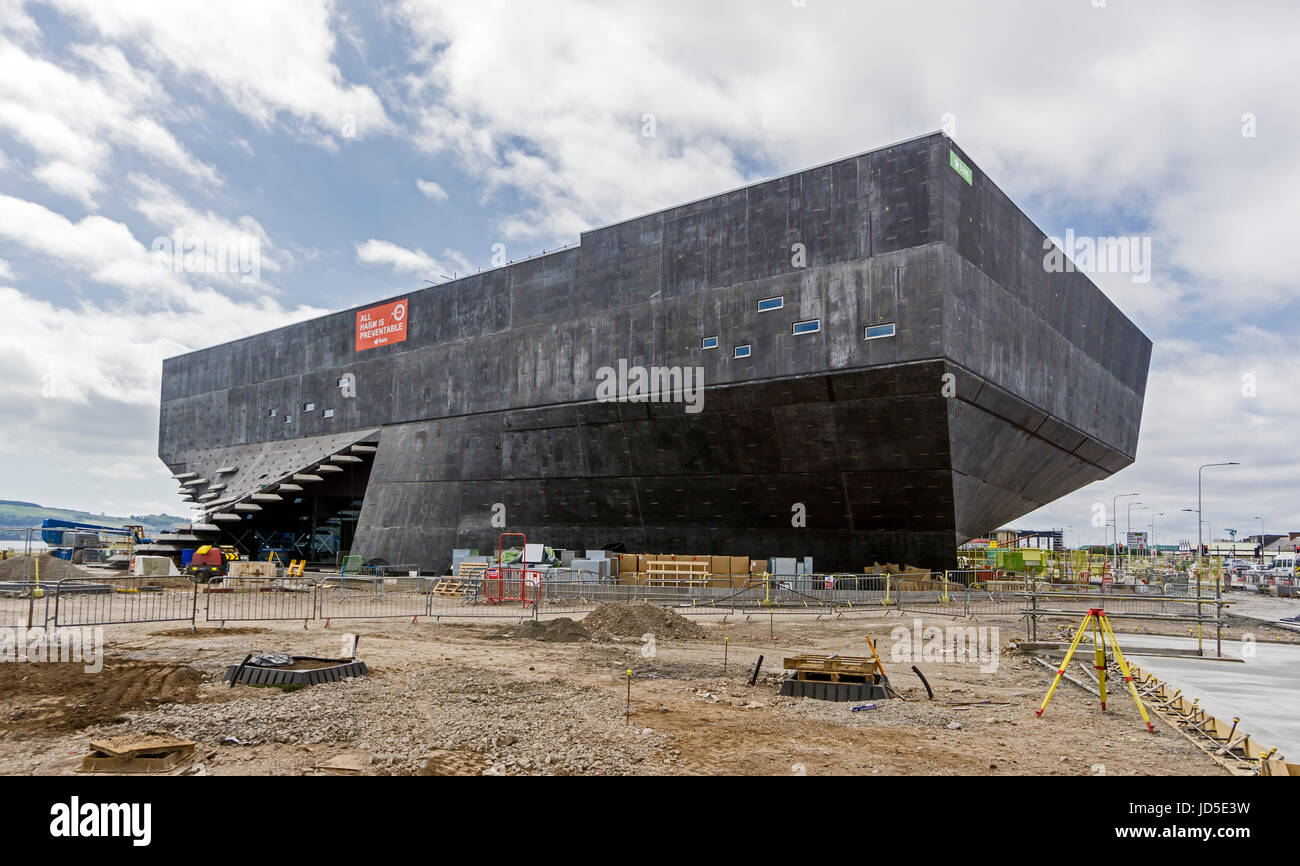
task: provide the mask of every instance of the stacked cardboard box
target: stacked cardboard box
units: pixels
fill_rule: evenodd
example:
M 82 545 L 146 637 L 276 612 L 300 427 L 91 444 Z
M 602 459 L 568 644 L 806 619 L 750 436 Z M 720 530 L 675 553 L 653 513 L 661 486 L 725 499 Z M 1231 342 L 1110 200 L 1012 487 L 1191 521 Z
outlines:
M 740 588 L 744 586 L 750 577 L 749 569 L 750 559 L 746 556 L 729 556 L 730 566 L 729 573 L 731 577 L 731 583 L 734 588 Z
M 641 584 L 645 582 L 652 562 L 704 563 L 709 574 L 708 585 L 717 588 L 742 588 L 751 577 L 766 572 L 769 564 L 767 560 L 751 560 L 745 556 L 734 556 L 690 554 L 649 553 L 631 554 L 611 554 L 612 564 L 611 573 L 622 584 Z

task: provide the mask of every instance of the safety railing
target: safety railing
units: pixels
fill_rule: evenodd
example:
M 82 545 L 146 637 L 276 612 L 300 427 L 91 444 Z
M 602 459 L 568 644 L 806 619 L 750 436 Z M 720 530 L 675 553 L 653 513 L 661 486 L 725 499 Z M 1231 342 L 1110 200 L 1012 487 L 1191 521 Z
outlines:
M 328 621 L 335 619 L 360 619 L 406 617 L 414 618 L 427 615 L 432 580 L 414 576 L 357 576 L 323 577 L 318 592 L 318 616 Z
M 419 576 L 419 564 L 386 564 L 384 565 L 362 565 L 359 569 L 359 574 L 380 577 L 406 577 Z
M 1197 636 L 1204 636 L 1211 627 L 1217 639 L 1221 641 L 1224 608 L 1233 602 L 1210 594 L 1188 594 L 1184 585 L 1179 593 L 1168 593 L 1165 587 L 1139 584 L 1131 586 L 1083 587 L 1033 583 L 1026 592 L 1018 594 L 1021 602 L 1020 614 L 1025 618 L 1027 638 L 1037 640 L 1039 623 L 1043 621 L 1079 619 L 1092 609 L 1104 609 L 1108 618 L 1122 620 L 1154 620 L 1195 625 Z
M 411 576 L 404 565 L 393 568 L 407 573 L 220 578 L 198 585 L 186 577 L 77 577 L 36 586 L 34 581 L 0 582 L 0 627 L 75 626 L 198 620 L 213 622 L 371 619 L 405 617 L 526 619 L 544 615 L 582 614 L 605 602 L 645 602 L 673 608 L 686 615 L 775 613 L 816 615 L 862 613 L 932 613 L 952 617 L 1006 616 L 1024 620 L 1031 635 L 1039 621 L 1077 618 L 1091 607 L 1102 606 L 1115 618 L 1160 619 L 1219 627 L 1222 607 L 1203 588 L 1200 600 L 1186 582 L 1107 585 L 1049 581 L 1034 575 L 999 575 L 1000 579 L 963 581 L 966 575 L 946 572 L 900 574 L 755 575 L 733 586 L 729 577 L 687 586 L 662 586 L 621 582 L 571 570 L 540 571 L 517 566 L 491 567 L 473 578 Z
M 43 626 L 47 618 L 47 610 L 52 594 L 51 584 L 41 585 L 32 580 L 12 580 L 0 582 L 0 628 L 30 628 Z
M 316 618 L 319 579 L 311 577 L 269 577 L 265 578 L 219 578 L 201 586 L 199 593 L 204 602 L 204 619 L 209 622 L 295 620 L 309 621 Z
M 152 577 L 106 577 L 88 576 L 58 580 L 54 585 L 49 618 L 55 627 L 83 626 L 140 623 L 193 621 L 196 613 L 196 584 L 191 578 L 180 576 Z

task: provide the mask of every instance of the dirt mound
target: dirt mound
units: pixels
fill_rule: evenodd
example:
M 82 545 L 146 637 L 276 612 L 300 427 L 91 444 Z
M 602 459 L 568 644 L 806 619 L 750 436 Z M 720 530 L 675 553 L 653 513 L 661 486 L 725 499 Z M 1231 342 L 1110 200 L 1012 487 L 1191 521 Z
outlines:
M 582 623 L 592 635 L 618 637 L 639 637 L 650 632 L 658 638 L 685 639 L 701 639 L 709 636 L 706 629 L 671 610 L 644 602 L 630 604 L 624 603 L 603 603 L 583 619 Z
M 38 556 L 17 556 L 0 561 L 0 581 L 14 581 L 33 580 L 36 575 L 35 565 L 39 560 L 39 577 L 42 582 L 51 582 L 67 578 L 83 578 L 88 576 L 87 572 L 73 565 L 67 561 L 48 554 L 42 554 Z
M 526 638 L 546 642 L 558 642 L 565 643 L 589 640 L 591 636 L 587 628 L 567 617 L 563 617 L 544 622 L 530 620 L 518 626 L 513 626 L 502 629 L 491 636 L 493 639 Z
M 6 663 L 0 665 L 0 727 L 15 736 L 64 732 L 121 719 L 126 712 L 166 703 L 195 701 L 202 676 L 198 670 L 184 665 L 131 661 L 106 661 L 101 673 L 88 673 L 81 662 Z

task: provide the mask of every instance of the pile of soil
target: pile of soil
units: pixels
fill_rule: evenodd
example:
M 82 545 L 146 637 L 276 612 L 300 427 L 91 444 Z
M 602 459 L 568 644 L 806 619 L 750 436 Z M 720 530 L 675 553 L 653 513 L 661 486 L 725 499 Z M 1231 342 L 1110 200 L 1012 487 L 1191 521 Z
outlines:
M 591 635 L 587 628 L 566 616 L 545 622 L 530 620 L 518 626 L 511 626 L 500 630 L 491 636 L 493 639 L 526 638 L 544 642 L 553 642 L 568 643 L 589 640 Z
M 184 665 L 131 661 L 106 661 L 101 673 L 88 673 L 81 662 L 0 663 L 0 728 L 15 736 L 71 731 L 93 725 L 121 720 L 127 711 L 151 708 L 162 703 L 195 701 L 203 677 L 197 669 Z
M 704 627 L 681 616 L 674 611 L 645 602 L 631 603 L 603 603 L 585 617 L 582 623 L 592 635 L 614 637 L 640 637 L 646 633 L 654 634 L 657 638 L 682 639 L 702 639 L 708 637 L 708 632 Z
M 48 554 L 42 554 L 38 556 L 17 556 L 0 561 L 0 581 L 14 581 L 33 580 L 36 575 L 35 565 L 39 561 L 39 576 L 42 583 L 55 581 L 67 578 L 83 578 L 88 576 L 86 572 L 67 561 Z

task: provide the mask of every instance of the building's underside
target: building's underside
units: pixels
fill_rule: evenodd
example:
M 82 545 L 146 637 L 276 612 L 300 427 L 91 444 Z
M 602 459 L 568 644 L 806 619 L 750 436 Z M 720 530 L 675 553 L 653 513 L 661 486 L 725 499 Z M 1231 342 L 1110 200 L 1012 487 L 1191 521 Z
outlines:
M 584 234 L 579 246 L 403 296 L 403 340 L 364 348 L 356 309 L 169 360 L 164 369 L 160 455 L 223 534 L 253 554 L 269 549 L 329 562 L 343 552 L 437 571 L 447 567 L 453 547 L 493 549 L 500 531 L 516 531 L 554 547 L 593 548 L 621 543 L 628 551 L 814 557 L 817 570 L 857 571 L 876 560 L 942 568 L 955 562 L 955 547 L 1129 464 L 1134 459 L 1151 344 L 1082 274 L 1044 269 L 1043 236 L 978 169 L 954 170 L 972 162 L 942 134 L 934 135 Z M 706 388 L 699 413 L 678 402 L 604 402 L 596 397 L 600 368 L 628 365 L 702 368 Z M 782 305 L 761 312 L 757 302 L 774 297 Z M 800 322 L 816 322 L 817 330 L 796 334 Z M 866 339 L 882 324 L 892 335 Z

